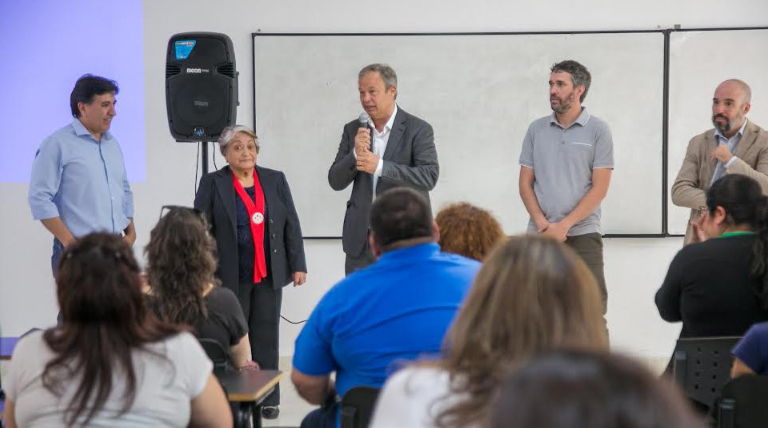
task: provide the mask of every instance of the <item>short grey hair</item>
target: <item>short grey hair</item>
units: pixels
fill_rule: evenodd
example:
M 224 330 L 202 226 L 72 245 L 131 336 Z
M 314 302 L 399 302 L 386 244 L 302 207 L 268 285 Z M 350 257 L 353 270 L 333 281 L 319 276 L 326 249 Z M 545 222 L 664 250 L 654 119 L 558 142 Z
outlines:
M 236 134 L 242 132 L 254 139 L 257 153 L 260 151 L 260 147 L 258 138 L 255 133 L 252 129 L 246 126 L 242 125 L 233 125 L 225 128 L 222 132 L 219 137 L 218 142 L 220 149 L 221 154 L 225 156 L 229 144 Z
M 565 72 L 570 74 L 574 88 L 582 85 L 585 89 L 580 98 L 580 104 L 584 101 L 591 84 L 591 74 L 585 66 L 574 60 L 565 60 L 555 64 L 551 68 L 551 73 L 561 72 Z
M 371 73 L 376 72 L 380 75 L 385 85 L 385 89 L 388 89 L 393 86 L 397 88 L 397 77 L 396 73 L 392 67 L 387 64 L 381 63 L 375 63 L 366 66 L 361 69 L 358 76 L 358 80 Z M 397 91 L 394 96 L 397 97 Z

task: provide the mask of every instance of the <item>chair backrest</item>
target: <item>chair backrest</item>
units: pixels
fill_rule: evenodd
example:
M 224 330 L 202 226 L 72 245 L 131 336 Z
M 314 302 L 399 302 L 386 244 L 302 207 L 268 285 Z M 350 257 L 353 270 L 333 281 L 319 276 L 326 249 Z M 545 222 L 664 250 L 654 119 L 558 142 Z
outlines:
M 366 386 L 359 386 L 350 389 L 346 392 L 341 401 L 341 428 L 367 428 L 371 419 L 380 389 Z
M 737 428 L 768 427 L 768 407 L 765 400 L 768 396 L 768 376 L 744 375 L 731 380 L 723 386 L 718 404 L 717 423 L 718 428 Z
M 214 365 L 214 374 L 217 375 L 227 371 L 229 368 L 229 356 L 227 350 L 224 349 L 220 343 L 212 339 L 198 338 L 199 341 L 207 355 L 210 358 Z
M 730 378 L 730 370 L 733 358 L 731 353 L 732 349 L 740 339 L 740 337 L 706 337 L 702 338 L 684 338 L 678 339 L 673 358 L 673 376 L 675 381 L 684 391 L 687 397 L 709 408 L 714 405 L 714 401 L 718 397 L 723 386 Z

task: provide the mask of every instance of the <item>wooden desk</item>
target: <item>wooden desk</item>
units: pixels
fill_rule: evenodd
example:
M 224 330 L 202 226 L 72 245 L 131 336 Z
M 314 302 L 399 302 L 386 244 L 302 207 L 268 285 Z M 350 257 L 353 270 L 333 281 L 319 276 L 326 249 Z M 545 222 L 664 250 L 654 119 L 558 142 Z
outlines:
M 275 370 L 246 370 L 242 371 L 228 371 L 216 376 L 224 388 L 231 403 L 237 403 L 238 411 L 234 416 L 235 420 L 235 427 L 252 426 L 261 428 L 261 403 L 275 388 L 282 376 L 282 372 Z
M 17 343 L 19 339 L 18 337 L 0 337 L 0 360 L 9 360 Z

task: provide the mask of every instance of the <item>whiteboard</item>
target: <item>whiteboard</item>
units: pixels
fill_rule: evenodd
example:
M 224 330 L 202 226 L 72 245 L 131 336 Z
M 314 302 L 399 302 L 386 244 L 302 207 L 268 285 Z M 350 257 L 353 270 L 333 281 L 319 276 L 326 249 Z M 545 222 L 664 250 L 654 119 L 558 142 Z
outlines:
M 748 119 L 764 128 L 768 126 L 768 80 L 767 76 L 768 58 L 765 54 L 768 46 L 768 30 L 734 30 L 673 32 L 670 36 L 669 124 L 668 143 L 668 183 L 669 189 L 668 230 L 670 234 L 684 234 L 691 209 L 674 206 L 671 201 L 671 188 L 682 164 L 688 143 L 692 137 L 712 128 L 711 115 L 712 98 L 717 85 L 728 78 L 739 78 L 749 84 L 752 90 L 752 109 L 747 115 Z
M 352 187 L 336 193 L 327 182 L 327 172 L 335 157 L 345 122 L 355 119 L 361 111 L 357 89 L 357 73 L 363 66 L 375 62 L 389 63 L 398 73 L 398 106 L 433 125 L 440 167 L 439 183 L 430 194 L 434 212 L 448 203 L 464 200 L 493 211 L 509 235 L 525 231 L 529 217 L 518 195 L 519 154 L 525 133 L 531 121 L 550 114 L 548 84 L 551 65 L 565 59 L 575 59 L 586 65 L 592 73 L 592 84 L 584 104 L 590 113 L 607 121 L 613 133 L 615 168 L 609 193 L 603 204 L 603 232 L 609 234 L 659 234 L 662 230 L 662 153 L 663 33 L 653 33 L 364 35 L 310 35 L 254 34 L 254 74 L 255 126 L 262 147 L 259 164 L 286 172 L 306 237 L 340 237 L 346 204 Z

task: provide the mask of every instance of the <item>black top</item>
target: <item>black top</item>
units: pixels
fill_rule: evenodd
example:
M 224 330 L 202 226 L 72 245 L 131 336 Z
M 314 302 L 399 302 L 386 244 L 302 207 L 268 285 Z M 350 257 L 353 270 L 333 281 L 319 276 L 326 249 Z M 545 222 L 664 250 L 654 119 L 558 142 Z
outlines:
M 201 319 L 192 326 L 194 334 L 199 338 L 212 339 L 220 343 L 227 352 L 231 346 L 236 345 L 248 332 L 247 324 L 240 305 L 237 298 L 232 291 L 222 287 L 216 286 L 205 297 L 205 302 L 207 307 L 208 315 L 207 319 Z
M 756 291 L 760 286 L 760 280 L 750 279 L 750 269 L 755 235 L 738 235 L 710 239 L 704 242 L 688 245 L 679 252 L 673 260 L 663 284 L 656 294 L 655 301 L 660 314 L 663 319 L 670 322 L 683 321 L 680 337 L 734 336 L 742 336 L 751 325 L 757 322 L 768 320 L 768 310 L 764 309 L 758 299 Z
M 236 199 L 237 223 L 237 237 L 239 261 L 238 265 L 239 279 L 240 283 L 253 283 L 255 252 L 253 242 L 253 236 L 250 225 L 252 220 L 249 215 L 245 204 L 238 195 Z M 267 230 L 268 218 L 268 210 L 265 202 L 264 213 L 264 234 L 263 245 L 265 257 L 265 263 L 267 267 L 267 274 L 269 274 L 270 256 L 269 234 Z M 255 185 L 244 189 L 253 202 L 256 203 L 255 192 Z

